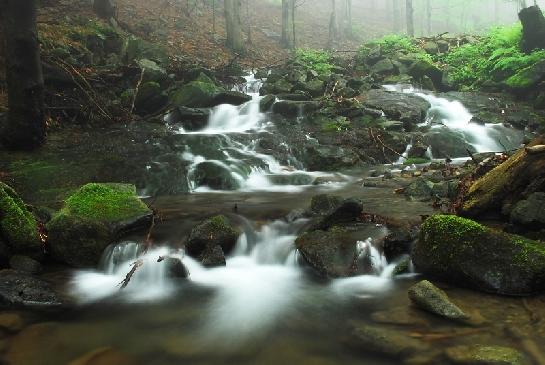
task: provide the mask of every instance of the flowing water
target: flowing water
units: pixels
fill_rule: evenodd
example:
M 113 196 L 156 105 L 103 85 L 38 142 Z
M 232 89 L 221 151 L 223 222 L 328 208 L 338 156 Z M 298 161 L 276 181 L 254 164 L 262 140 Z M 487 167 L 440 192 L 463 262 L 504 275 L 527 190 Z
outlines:
M 54 313 L 46 316 L 51 322 L 30 326 L 14 339 L 6 355 L 15 364 L 65 364 L 87 352 L 107 346 L 128 354 L 142 364 L 302 364 L 317 365 L 340 364 L 393 365 L 401 362 L 345 346 L 353 324 L 371 324 L 402 330 L 417 338 L 428 335 L 433 349 L 438 350 L 450 345 L 481 344 L 519 346 L 515 340 L 505 335 L 504 328 L 514 321 L 531 326 L 527 311 L 521 300 L 491 297 L 459 289 L 449 289 L 449 294 L 457 302 L 489 319 L 488 326 L 472 329 L 438 319 L 410 307 L 405 290 L 419 278 L 415 273 L 393 277 L 395 262 L 388 262 L 381 252 L 380 241 L 388 232 L 384 226 L 369 224 L 354 237 L 361 259 L 370 264 L 366 275 L 323 281 L 310 274 L 294 246 L 294 241 L 309 222 L 297 212 L 307 207 L 311 196 L 319 192 L 332 191 L 339 195 L 362 197 L 366 210 L 408 221 L 433 212 L 427 204 L 407 201 L 393 192 L 393 185 L 383 189 L 363 188 L 355 179 L 345 176 L 341 183 L 313 187 L 311 179 L 329 174 L 307 172 L 293 157 L 280 162 L 276 157 L 257 151 L 259 134 L 275 132 L 269 116 L 259 111 L 259 81 L 250 76 L 244 86 L 253 99 L 241 106 L 220 105 L 214 109 L 206 127 L 192 132 L 177 126 L 177 133 L 188 146 L 183 155 L 189 166 L 188 183 L 194 193 L 176 197 L 159 197 L 153 204 L 167 215 L 165 223 L 155 227 L 153 246 L 146 250 L 143 237 L 138 235 L 107 248 L 98 270 L 71 272 L 66 294 L 78 301 L 76 309 L 60 314 Z M 225 267 L 205 268 L 183 252 L 183 240 L 198 220 L 218 213 L 225 214 L 243 231 Z M 447 128 L 461 134 L 477 151 L 502 151 L 493 136 L 493 126 L 472 125 L 470 113 L 460 104 L 425 93 L 416 93 L 431 103 L 426 124 L 434 128 Z M 204 163 L 210 163 L 220 171 L 229 189 L 205 185 L 199 174 Z M 179 258 L 191 273 L 188 280 L 169 277 L 163 257 Z M 289 179 L 280 185 L 273 176 L 291 176 L 296 174 L 311 177 L 298 185 Z M 141 263 L 126 288 L 120 290 L 120 284 L 139 259 Z M 531 329 L 537 336 L 545 330 L 537 327 Z

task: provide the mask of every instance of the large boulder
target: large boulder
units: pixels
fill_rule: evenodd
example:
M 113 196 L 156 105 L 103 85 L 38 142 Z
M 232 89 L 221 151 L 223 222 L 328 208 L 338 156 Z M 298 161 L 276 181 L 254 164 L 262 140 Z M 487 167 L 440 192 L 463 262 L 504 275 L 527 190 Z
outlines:
M 43 244 L 40 238 L 37 222 L 35 218 L 15 191 L 9 186 L 0 181 L 0 234 L 7 242 L 9 249 L 16 253 L 21 253 L 30 255 L 34 257 L 40 256 L 43 252 Z
M 61 299 L 53 290 L 49 284 L 26 273 L 12 270 L 2 270 L 0 273 L 0 308 L 12 307 L 35 306 L 39 307 L 48 306 L 57 306 L 62 303 Z
M 164 93 L 159 83 L 154 81 L 149 81 L 142 84 L 138 90 L 138 92 L 134 101 L 135 112 L 140 115 L 146 115 L 154 113 L 158 111 L 165 106 L 168 100 L 168 96 Z
M 303 159 L 309 171 L 337 171 L 346 168 L 353 168 L 363 164 L 357 153 L 350 149 L 332 145 L 312 145 L 306 147 L 304 151 Z
M 190 108 L 181 106 L 172 110 L 167 116 L 168 123 L 177 123 L 181 124 L 186 131 L 194 131 L 204 129 L 207 125 L 210 115 L 210 109 L 204 108 Z
M 142 59 L 137 62 L 143 73 L 143 79 L 142 77 L 143 82 L 153 81 L 160 83 L 165 80 L 166 80 L 168 76 L 166 71 L 163 67 L 159 66 L 156 62 L 148 59 Z
M 527 53 L 537 48 L 541 49 L 545 49 L 545 18 L 540 8 L 536 5 L 522 9 L 518 15 L 523 27 L 522 47 Z
M 193 178 L 197 187 L 204 186 L 217 190 L 235 190 L 240 188 L 240 183 L 233 175 L 227 166 L 221 163 L 214 161 L 205 161 L 200 163 L 196 166 L 193 174 Z
M 530 66 L 519 71 L 513 75 L 508 78 L 505 82 L 506 86 L 512 90 L 516 92 L 523 92 L 531 90 L 533 88 L 537 87 L 539 83 L 545 80 L 545 60 L 542 60 Z
M 422 226 L 420 236 L 413 249 L 412 256 L 413 262 L 417 271 L 429 276 L 457 285 L 470 287 L 492 293 L 507 295 L 528 295 L 543 291 L 545 287 L 545 247 L 543 243 L 491 229 L 471 220 L 451 215 L 436 215 L 427 219 Z
M 520 225 L 537 230 L 545 228 L 545 192 L 537 192 L 532 194 L 527 198 L 516 203 L 511 211 L 510 218 L 511 223 Z
M 388 119 L 404 122 L 405 129 L 412 130 L 416 124 L 424 122 L 427 111 L 431 105 L 425 100 L 417 96 L 409 94 L 396 92 L 392 92 L 380 89 L 374 89 L 365 93 L 363 103 L 366 107 L 383 111 Z
M 205 220 L 193 228 L 186 243 L 186 252 L 191 256 L 197 258 L 206 266 L 217 266 L 225 263 L 224 253 L 228 254 L 234 249 L 240 233 L 233 227 L 228 219 L 222 215 L 218 215 Z
M 240 105 L 245 103 L 251 100 L 251 96 L 241 92 L 237 91 L 222 91 L 214 99 L 213 103 L 217 105 L 223 104 Z
M 57 260 L 76 267 L 91 267 L 96 265 L 99 261 L 105 248 L 122 234 L 146 225 L 151 221 L 153 212 L 137 197 L 135 185 L 123 184 L 92 183 L 83 186 L 66 200 L 63 207 L 46 226 L 49 233 L 49 245 L 51 256 Z
M 169 96 L 171 103 L 175 106 L 183 106 L 195 108 L 210 107 L 217 105 L 216 98 L 225 90 L 217 85 L 212 79 L 203 73 L 201 73 L 198 78 L 186 84 L 179 88 L 172 91 Z

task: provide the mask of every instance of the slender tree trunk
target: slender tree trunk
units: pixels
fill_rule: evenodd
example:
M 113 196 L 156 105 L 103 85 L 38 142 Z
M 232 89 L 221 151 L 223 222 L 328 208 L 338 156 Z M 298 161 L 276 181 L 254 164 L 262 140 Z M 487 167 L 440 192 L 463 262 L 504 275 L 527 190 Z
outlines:
M 352 38 L 353 36 L 352 23 L 352 0 L 343 0 L 341 4 L 342 6 L 342 32 L 344 37 L 347 38 Z
M 294 48 L 294 37 L 295 35 L 293 30 L 294 18 L 294 6 L 295 0 L 282 0 L 282 35 L 281 42 L 284 47 L 290 49 Z
M 45 123 L 44 88 L 39 49 L 36 22 L 36 0 L 3 0 L 1 12 L 5 40 L 6 62 L 6 77 L 8 93 L 8 102 L 9 108 L 7 122 L 1 129 L 0 136 L 3 143 L 6 147 L 14 149 L 32 149 L 41 145 L 45 140 L 46 131 Z
M 212 0 L 212 7 L 213 29 L 212 28 L 213 34 L 216 34 L 216 0 Z
M 296 44 L 296 26 L 295 22 L 296 10 L 296 0 L 290 0 L 291 6 L 291 10 L 292 18 L 291 16 L 292 27 L 292 31 L 293 47 L 295 50 Z
M 431 36 L 432 32 L 432 9 L 431 0 L 426 0 L 426 17 L 427 23 L 426 21 L 427 29 L 427 35 L 430 36 Z
M 332 49 L 334 44 L 334 42 L 337 38 L 338 34 L 337 32 L 338 28 L 337 22 L 336 5 L 336 1 L 332 0 L 332 9 L 330 18 L 329 29 L 328 45 L 327 49 Z
M 415 33 L 414 28 L 414 16 L 413 1 L 411 0 L 406 0 L 406 17 L 407 33 L 409 36 L 414 37 Z
M 252 20 L 250 14 L 250 4 L 251 0 L 246 0 L 246 7 L 247 27 L 247 40 L 248 44 L 252 44 L 252 35 L 251 30 Z
M 242 34 L 242 27 L 240 17 L 240 0 L 225 0 L 224 4 L 224 8 L 226 24 L 226 37 L 227 35 L 226 45 L 234 51 L 237 52 L 244 52 L 244 44 Z
M 392 4 L 393 12 L 392 10 L 393 18 L 393 32 L 397 34 L 400 30 L 400 24 L 401 20 L 400 11 L 400 5 L 399 0 L 392 0 Z

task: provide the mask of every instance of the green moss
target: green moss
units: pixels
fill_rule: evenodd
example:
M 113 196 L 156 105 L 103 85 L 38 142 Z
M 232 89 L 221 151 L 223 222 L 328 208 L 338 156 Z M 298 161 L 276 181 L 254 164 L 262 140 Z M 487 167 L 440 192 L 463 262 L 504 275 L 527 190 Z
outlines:
M 37 221 L 30 211 L 26 207 L 24 203 L 12 188 L 5 184 L 0 182 L 0 231 L 4 237 L 12 247 L 24 250 L 28 248 L 40 248 L 40 243 Z
M 423 158 L 409 158 L 405 160 L 403 164 L 405 165 L 422 164 L 429 163 L 430 161 L 429 159 Z
M 532 77 L 533 73 L 533 67 L 529 67 L 524 69 L 508 78 L 505 82 L 507 86 L 513 89 L 529 89 L 535 85 L 535 79 Z
M 295 53 L 295 57 L 296 61 L 302 65 L 308 70 L 312 70 L 316 72 L 320 75 L 326 75 L 330 74 L 334 66 L 331 62 L 331 54 L 327 51 L 323 50 L 309 49 L 297 49 Z
M 149 213 L 149 208 L 135 195 L 136 191 L 134 185 L 126 184 L 106 184 L 90 183 L 82 187 L 75 193 L 66 200 L 64 208 L 61 210 L 61 214 L 71 214 L 91 219 L 108 222 L 121 221 L 139 216 L 143 214 Z

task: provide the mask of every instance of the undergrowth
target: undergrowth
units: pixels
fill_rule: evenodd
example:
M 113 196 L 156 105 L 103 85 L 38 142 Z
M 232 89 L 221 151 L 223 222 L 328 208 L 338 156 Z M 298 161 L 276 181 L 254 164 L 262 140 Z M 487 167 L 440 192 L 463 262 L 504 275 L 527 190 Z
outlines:
M 333 64 L 331 62 L 331 54 L 325 50 L 309 49 L 297 49 L 295 52 L 295 60 L 302 65 L 308 70 L 312 70 L 316 72 L 320 75 L 326 75 L 331 73 L 331 69 L 333 68 Z

